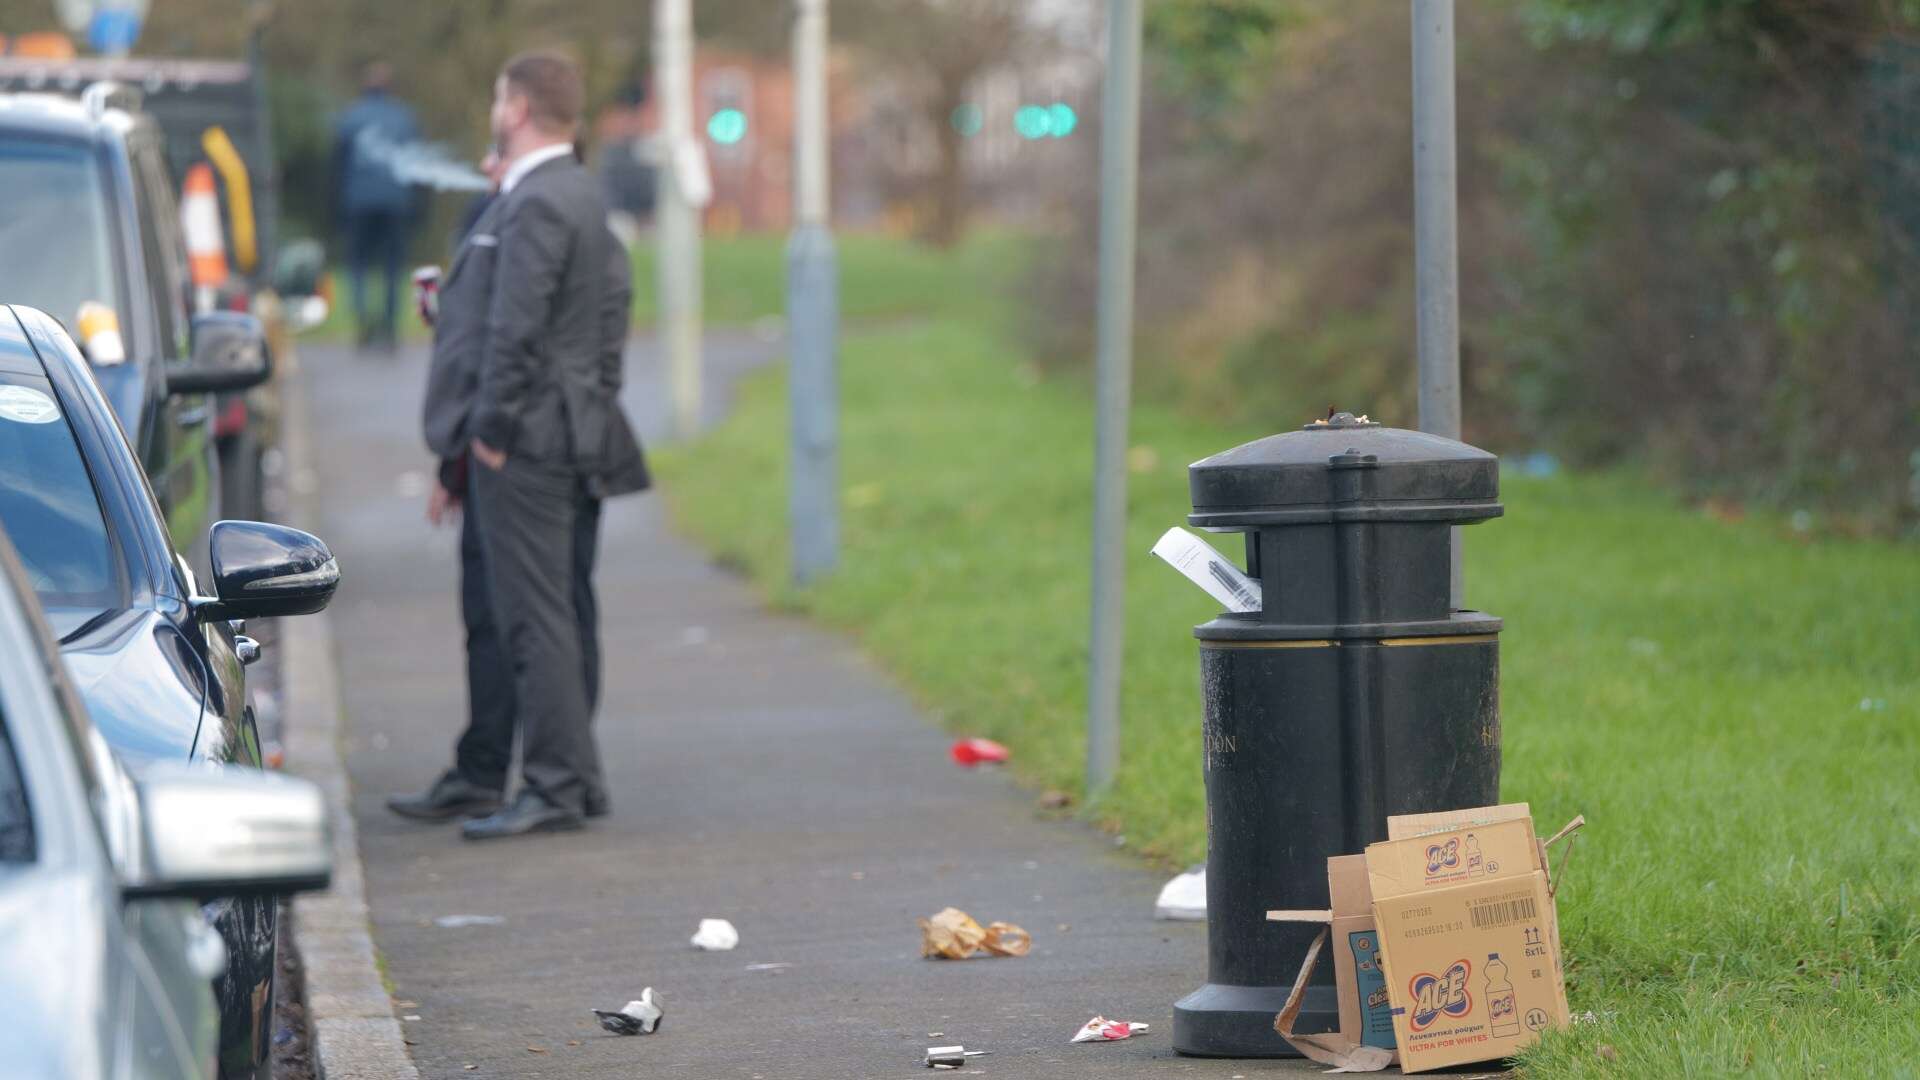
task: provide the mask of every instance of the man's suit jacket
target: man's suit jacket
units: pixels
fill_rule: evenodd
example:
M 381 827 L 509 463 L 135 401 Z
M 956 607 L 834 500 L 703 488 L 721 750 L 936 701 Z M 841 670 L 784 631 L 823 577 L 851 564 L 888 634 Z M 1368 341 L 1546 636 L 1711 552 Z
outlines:
M 626 253 L 606 225 L 606 210 L 596 180 L 570 156 L 539 165 L 499 198 L 474 229 L 476 239 L 486 225 L 499 240 L 490 259 L 491 279 L 469 433 L 513 458 L 579 476 L 591 492 L 604 497 L 644 489 L 650 482 L 639 444 L 618 402 L 631 304 L 631 282 Z
M 495 231 L 500 203 L 497 195 L 486 203 L 463 236 L 442 280 L 424 405 L 423 428 L 429 450 L 444 459 L 457 459 L 466 454 L 471 439 L 470 420 L 478 383 L 499 240 Z

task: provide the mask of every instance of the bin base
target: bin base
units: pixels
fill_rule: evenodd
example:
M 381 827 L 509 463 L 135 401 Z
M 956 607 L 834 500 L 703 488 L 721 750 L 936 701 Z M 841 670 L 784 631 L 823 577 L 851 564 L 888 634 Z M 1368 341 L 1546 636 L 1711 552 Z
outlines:
M 1174 1050 L 1184 1056 L 1238 1058 L 1274 1058 L 1303 1056 L 1274 1030 L 1274 1019 L 1291 993 L 1291 986 L 1243 986 L 1208 983 L 1175 1004 L 1172 1042 Z M 1339 1025 L 1337 993 L 1332 986 L 1309 985 L 1294 1030 L 1303 1034 L 1335 1031 Z

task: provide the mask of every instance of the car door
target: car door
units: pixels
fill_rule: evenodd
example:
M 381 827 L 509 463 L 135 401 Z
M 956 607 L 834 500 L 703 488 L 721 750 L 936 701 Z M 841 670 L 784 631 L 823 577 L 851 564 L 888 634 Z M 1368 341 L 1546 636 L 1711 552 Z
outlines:
M 209 394 L 170 395 L 162 386 L 157 389 L 156 418 L 139 450 L 172 534 L 201 578 L 211 577 L 205 542 L 211 525 L 220 515 L 217 476 L 217 454 L 213 437 L 214 401 Z M 186 301 L 186 252 L 180 233 L 171 180 L 157 136 L 138 131 L 128 139 L 141 238 L 144 283 L 149 292 L 158 327 L 158 376 L 163 382 L 166 370 L 189 357 L 190 325 Z
M 218 1017 L 208 983 L 220 948 L 190 904 L 178 901 L 125 903 L 118 873 L 132 865 L 134 793 L 85 719 L 55 660 L 50 641 L 26 625 L 18 592 L 0 587 L 0 795 L 0 954 L 0 1000 L 5 1000 L 9 1021 L 0 1027 L 0 1067 L 10 1076 L 85 1076 L 204 1080 L 212 1074 Z

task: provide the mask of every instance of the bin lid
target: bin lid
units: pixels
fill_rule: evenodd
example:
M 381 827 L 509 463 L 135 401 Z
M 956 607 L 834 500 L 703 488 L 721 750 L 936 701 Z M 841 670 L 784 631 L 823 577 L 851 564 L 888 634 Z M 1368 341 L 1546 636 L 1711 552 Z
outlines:
M 1190 465 L 1191 523 L 1197 527 L 1230 530 L 1269 524 L 1302 524 L 1338 520 L 1379 520 L 1472 522 L 1498 516 L 1498 460 L 1494 454 L 1443 436 L 1391 427 L 1348 413 L 1340 413 L 1297 430 L 1269 436 L 1212 456 Z

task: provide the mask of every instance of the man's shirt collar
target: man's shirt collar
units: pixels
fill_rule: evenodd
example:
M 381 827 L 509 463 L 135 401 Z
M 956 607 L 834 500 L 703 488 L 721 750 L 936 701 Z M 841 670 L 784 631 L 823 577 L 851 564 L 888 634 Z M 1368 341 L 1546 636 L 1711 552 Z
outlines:
M 508 193 L 533 170 L 547 162 L 572 153 L 572 144 L 561 143 L 545 147 L 525 154 L 510 165 L 502 181 L 501 190 L 503 194 Z

